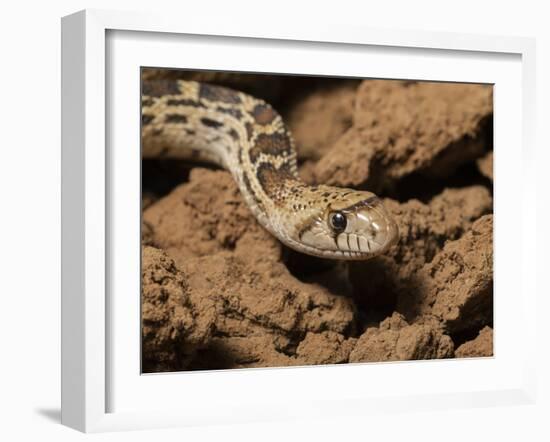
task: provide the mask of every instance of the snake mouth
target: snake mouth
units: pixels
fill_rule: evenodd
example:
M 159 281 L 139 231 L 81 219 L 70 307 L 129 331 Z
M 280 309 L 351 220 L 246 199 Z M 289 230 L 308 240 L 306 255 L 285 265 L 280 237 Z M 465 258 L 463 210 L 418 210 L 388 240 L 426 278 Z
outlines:
M 351 228 L 341 233 L 335 238 L 335 242 L 338 249 L 335 253 L 341 252 L 342 256 L 348 259 L 362 259 L 387 252 L 397 241 L 399 232 L 397 224 L 393 218 L 387 211 L 378 197 L 374 196 L 358 203 L 346 209 L 344 212 L 350 220 Z
M 336 211 L 331 208 L 327 214 L 315 218 L 307 224 L 307 228 L 300 232 L 295 239 L 287 238 L 287 244 L 297 250 L 307 254 L 323 258 L 347 260 L 365 260 L 387 252 L 398 240 L 398 225 L 386 210 L 380 199 L 376 197 L 370 197 Z
M 384 240 L 379 240 L 371 239 L 352 234 L 350 235 L 339 235 L 346 238 L 338 242 L 345 241 L 348 245 L 346 249 L 330 250 L 321 250 L 321 253 L 327 256 L 339 256 L 343 259 L 354 260 L 363 260 L 386 253 L 392 246 L 396 244 L 398 235 L 397 226 L 394 222 L 387 229 Z
M 302 246 L 300 250 L 303 253 L 322 258 L 338 259 L 351 261 L 353 260 L 358 261 L 362 260 L 366 260 L 379 255 L 386 252 L 393 244 L 391 244 L 384 248 L 379 250 L 370 252 L 366 251 L 339 250 L 331 249 L 325 249 L 317 248 L 309 246 Z

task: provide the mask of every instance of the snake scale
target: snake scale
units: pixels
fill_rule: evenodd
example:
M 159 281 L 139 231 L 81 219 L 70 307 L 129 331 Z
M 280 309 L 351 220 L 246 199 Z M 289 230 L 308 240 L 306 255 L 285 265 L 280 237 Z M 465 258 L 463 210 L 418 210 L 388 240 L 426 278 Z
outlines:
M 260 224 L 283 243 L 300 252 L 319 257 L 348 260 L 364 260 L 386 252 L 397 240 L 398 232 L 397 224 L 384 207 L 380 199 L 371 192 L 323 185 L 308 185 L 298 178 L 296 152 L 291 134 L 278 113 L 267 103 L 250 95 L 219 86 L 182 80 L 163 80 L 142 81 L 142 150 L 144 157 L 166 157 L 190 159 L 214 163 L 228 170 L 235 180 L 246 203 Z

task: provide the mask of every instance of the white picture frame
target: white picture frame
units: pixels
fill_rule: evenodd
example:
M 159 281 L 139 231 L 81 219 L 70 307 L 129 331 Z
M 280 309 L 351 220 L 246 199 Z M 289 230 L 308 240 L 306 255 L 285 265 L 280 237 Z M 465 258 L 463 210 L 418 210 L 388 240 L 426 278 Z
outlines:
M 62 424 L 87 432 L 255 421 L 302 417 L 345 415 L 412 410 L 533 403 L 536 395 L 534 348 L 536 324 L 526 319 L 536 317 L 535 267 L 527 265 L 527 256 L 535 257 L 535 193 L 533 123 L 535 88 L 535 52 L 534 39 L 328 26 L 320 23 L 298 28 L 255 23 L 211 22 L 208 17 L 197 17 L 184 25 L 175 17 L 87 9 L 62 19 Z M 495 146 L 500 150 L 495 156 L 495 211 L 503 216 L 495 221 L 495 298 L 495 350 L 495 357 L 476 360 L 422 361 L 381 364 L 351 364 L 344 366 L 283 368 L 142 376 L 137 368 L 139 355 L 139 270 L 139 200 L 125 197 L 134 189 L 139 172 L 139 149 L 110 149 L 119 142 L 118 133 L 133 145 L 140 133 L 121 123 L 109 131 L 106 122 L 119 122 L 120 101 L 133 100 L 123 93 L 113 101 L 111 83 L 129 74 L 128 85 L 135 84 L 138 65 L 288 72 L 275 64 L 280 56 L 294 60 L 297 72 L 336 75 L 360 74 L 383 78 L 411 78 L 495 83 Z M 341 52 L 366 51 L 379 62 L 366 73 L 364 67 L 332 63 L 309 72 L 306 53 L 315 51 L 335 57 Z M 506 179 L 507 165 L 521 160 L 523 177 L 521 186 Z M 223 57 L 221 49 L 232 46 L 244 52 L 239 65 Z M 273 50 L 273 57 L 260 58 L 256 67 L 244 64 L 254 52 Z M 521 241 L 505 247 L 505 233 L 511 229 L 521 232 Z M 393 391 L 385 390 L 384 378 L 402 379 L 404 374 L 416 382 L 396 382 Z M 277 394 L 283 387 L 298 392 L 290 404 Z M 195 54 L 193 65 L 188 67 L 177 46 L 189 43 L 187 61 Z M 138 95 L 134 104 L 121 110 L 135 116 L 135 124 L 139 124 Z M 180 388 L 195 401 L 192 405 L 176 404 Z M 316 382 L 321 378 L 334 387 L 322 392 L 316 391 Z M 138 217 L 133 227 L 121 221 L 124 213 Z M 512 310 L 519 333 L 512 337 L 509 318 Z M 449 382 L 441 377 L 447 372 L 453 375 L 453 389 L 446 388 Z M 511 272 L 512 259 L 521 265 L 519 275 Z M 507 215 L 520 203 L 520 218 Z M 365 386 L 358 389 L 352 380 L 365 379 Z M 449 77 L 449 60 L 459 62 Z M 219 51 L 217 57 L 202 54 L 206 49 Z M 112 298 L 123 289 L 134 295 Z M 116 264 L 124 259 L 129 263 L 125 270 Z M 398 57 L 408 57 L 404 66 Z M 167 399 L 161 409 L 159 398 Z

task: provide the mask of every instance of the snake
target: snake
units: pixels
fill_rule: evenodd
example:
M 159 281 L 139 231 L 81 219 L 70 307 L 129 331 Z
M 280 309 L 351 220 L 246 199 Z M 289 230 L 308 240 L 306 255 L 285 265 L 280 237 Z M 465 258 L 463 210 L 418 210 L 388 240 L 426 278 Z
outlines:
M 365 260 L 387 252 L 398 240 L 398 226 L 380 198 L 370 191 L 316 184 L 307 184 L 298 175 L 297 153 L 292 135 L 278 112 L 268 103 L 251 95 L 219 85 L 178 79 L 153 79 L 141 81 L 141 146 L 143 158 L 174 158 L 211 163 L 230 172 L 250 210 L 261 226 L 287 246 L 301 253 L 323 258 L 343 260 Z

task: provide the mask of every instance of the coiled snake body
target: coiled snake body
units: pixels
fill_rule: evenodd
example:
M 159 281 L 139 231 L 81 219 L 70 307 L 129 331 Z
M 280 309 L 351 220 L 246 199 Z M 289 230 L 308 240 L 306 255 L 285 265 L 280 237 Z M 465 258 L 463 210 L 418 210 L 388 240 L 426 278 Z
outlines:
M 288 246 L 300 252 L 326 258 L 353 260 L 362 260 L 384 253 L 397 239 L 397 225 L 374 193 L 324 185 L 309 186 L 298 178 L 296 153 L 291 136 L 280 115 L 268 104 L 252 96 L 223 87 L 182 80 L 151 80 L 142 83 L 142 149 L 144 157 L 171 157 L 213 162 L 231 172 L 246 202 L 261 225 Z

